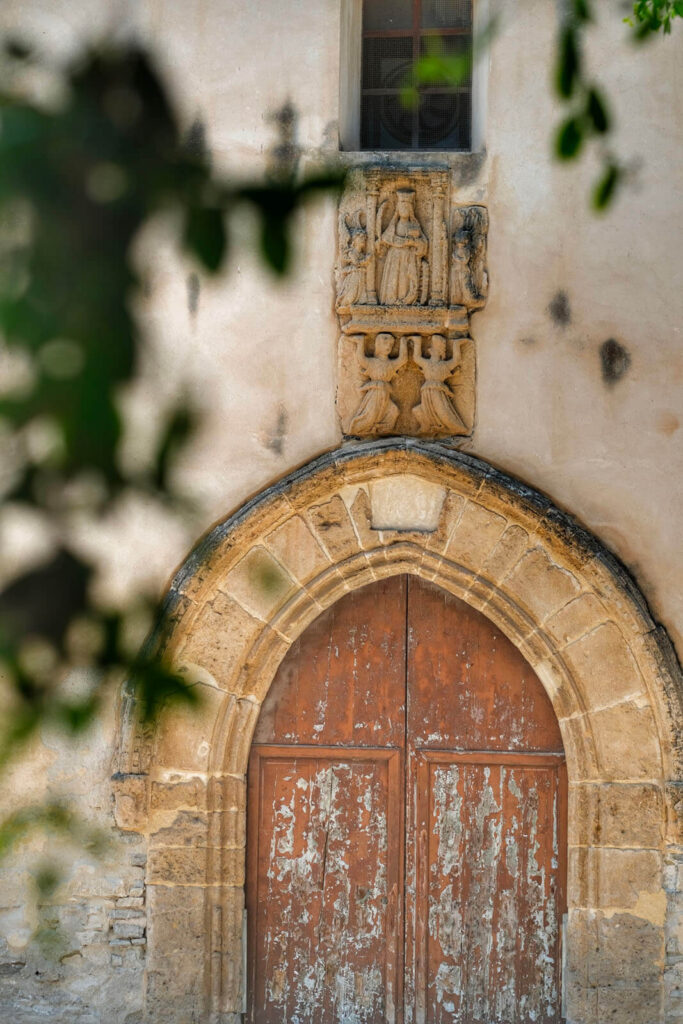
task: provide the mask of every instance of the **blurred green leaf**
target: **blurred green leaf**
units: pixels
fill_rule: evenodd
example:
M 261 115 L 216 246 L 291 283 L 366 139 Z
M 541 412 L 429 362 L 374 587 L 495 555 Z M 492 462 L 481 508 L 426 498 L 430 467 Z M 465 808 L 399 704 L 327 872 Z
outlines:
M 556 89 L 559 95 L 564 98 L 570 98 L 573 94 L 578 81 L 581 67 L 580 54 L 576 29 L 573 24 L 568 24 L 562 28 L 559 39 L 555 79 Z
M 576 156 L 579 152 L 584 140 L 584 132 L 582 119 L 575 117 L 570 117 L 561 125 L 556 138 L 556 152 L 559 157 L 563 159 L 570 159 Z
M 621 168 L 614 161 L 609 161 L 606 166 L 604 171 L 597 183 L 594 190 L 592 199 L 594 208 L 598 211 L 603 211 L 608 207 L 614 196 L 622 174 Z
M 610 121 L 604 100 L 596 88 L 591 88 L 588 93 L 586 109 L 587 116 L 592 123 L 594 130 L 601 134 L 608 132 L 610 127 Z

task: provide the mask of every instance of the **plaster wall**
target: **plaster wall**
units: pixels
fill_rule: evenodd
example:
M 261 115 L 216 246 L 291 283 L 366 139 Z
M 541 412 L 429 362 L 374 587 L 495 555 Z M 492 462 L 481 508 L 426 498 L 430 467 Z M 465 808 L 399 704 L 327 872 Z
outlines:
M 477 416 L 474 433 L 461 447 L 544 492 L 582 522 L 632 570 L 651 608 L 683 655 L 683 548 L 678 537 L 683 469 L 681 422 L 683 305 L 677 272 L 681 212 L 680 161 L 683 120 L 681 33 L 636 52 L 625 42 L 619 2 L 599 3 L 601 24 L 591 32 L 590 60 L 614 107 L 616 152 L 634 164 L 633 181 L 604 218 L 591 214 L 587 195 L 598 168 L 590 157 L 578 167 L 561 167 L 550 158 L 550 134 L 560 115 L 552 96 L 550 62 L 556 8 L 540 0 L 505 0 L 500 30 L 489 52 L 484 154 L 449 160 L 460 199 L 489 205 L 489 303 L 471 324 L 478 351 Z M 102 589 L 121 600 L 141 580 L 160 591 L 199 533 L 285 473 L 342 441 L 335 410 L 337 322 L 333 309 L 336 209 L 329 200 L 298 215 L 296 261 L 289 279 L 279 283 L 260 267 L 247 218 L 240 222 L 229 265 L 220 279 L 205 279 L 173 250 L 171 225 L 155 224 L 140 241 L 136 256 L 145 268 L 149 297 L 135 300 L 149 340 L 142 381 L 125 399 L 131 422 L 128 457 L 142 457 L 157 408 L 183 388 L 205 409 L 205 422 L 181 473 L 198 506 L 197 518 L 186 527 L 167 521 L 156 508 L 132 507 L 113 517 L 105 536 L 83 536 L 102 555 Z M 296 110 L 300 166 L 338 155 L 340 12 L 339 0 L 262 0 L 257 5 L 228 0 L 80 0 L 5 0 L 0 11 L 0 31 L 21 34 L 61 60 L 103 34 L 138 34 L 149 42 L 167 74 L 187 128 L 200 122 L 215 169 L 247 178 L 264 171 L 278 138 L 274 112 L 288 100 Z M 105 865 L 78 860 L 52 914 L 62 922 L 67 948 L 44 958 L 27 945 L 38 921 L 28 895 L 40 844 L 3 878 L 0 893 L 0 1001 L 15 1024 L 43 1019 L 134 1024 L 141 1007 L 144 936 L 144 849 L 133 834 L 117 838 Z M 110 827 L 109 769 L 117 729 L 113 708 L 79 750 L 46 735 L 5 787 L 9 804 L 71 791 L 89 820 Z M 610 338 L 624 349 L 623 375 L 611 374 L 601 353 Z M 682 938 L 673 938 L 670 956 L 683 956 Z

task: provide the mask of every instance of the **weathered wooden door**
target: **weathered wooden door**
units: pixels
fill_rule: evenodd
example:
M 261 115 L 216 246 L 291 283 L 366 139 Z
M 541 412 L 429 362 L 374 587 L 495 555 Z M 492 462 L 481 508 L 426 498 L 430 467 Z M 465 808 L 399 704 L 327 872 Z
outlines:
M 565 775 L 561 738 L 552 707 L 537 677 L 512 644 L 482 615 L 438 588 L 412 577 L 395 577 L 348 595 L 316 620 L 285 658 L 264 704 L 258 724 L 249 767 L 248 908 L 250 1021 L 257 1024 L 555 1024 L 560 1021 L 559 974 L 560 919 L 564 909 Z

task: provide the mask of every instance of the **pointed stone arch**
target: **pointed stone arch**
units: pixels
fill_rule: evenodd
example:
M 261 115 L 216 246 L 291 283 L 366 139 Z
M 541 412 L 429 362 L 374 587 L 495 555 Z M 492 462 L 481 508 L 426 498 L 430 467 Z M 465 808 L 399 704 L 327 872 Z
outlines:
M 395 440 L 352 446 L 321 457 L 244 506 L 203 540 L 175 577 L 167 598 L 163 642 L 169 655 L 203 695 L 200 713 L 169 712 L 154 736 L 136 729 L 133 702 L 124 698 L 120 747 L 114 785 L 119 826 L 148 836 L 147 886 L 149 946 L 146 1006 L 149 1021 L 241 1020 L 246 792 L 245 776 L 253 731 L 260 708 L 281 659 L 309 623 L 344 593 L 388 575 L 411 572 L 438 584 L 491 618 L 531 663 L 549 694 L 562 729 L 569 774 L 569 889 L 565 979 L 568 1020 L 588 1024 L 599 1020 L 674 1021 L 674 962 L 667 963 L 667 933 L 678 888 L 675 808 L 680 809 L 681 751 L 675 748 L 680 729 L 683 688 L 680 671 L 664 630 L 655 624 L 630 576 L 597 541 L 542 495 L 478 460 L 438 444 Z

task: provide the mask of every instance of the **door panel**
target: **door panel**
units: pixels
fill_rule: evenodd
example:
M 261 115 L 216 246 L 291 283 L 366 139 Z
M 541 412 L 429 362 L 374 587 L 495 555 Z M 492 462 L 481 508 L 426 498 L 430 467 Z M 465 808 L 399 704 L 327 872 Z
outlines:
M 410 577 L 408 587 L 408 637 L 407 642 L 409 741 L 413 746 L 438 747 L 466 750 L 512 751 L 516 750 L 563 751 L 558 722 L 551 703 L 536 674 L 517 649 L 490 620 L 469 605 L 439 588 L 416 577 Z
M 559 924 L 564 908 L 566 828 L 566 772 L 559 728 L 551 703 L 533 670 L 495 625 L 467 604 L 416 578 L 393 577 L 347 595 L 312 624 L 284 659 L 262 708 L 250 761 L 247 890 L 251 1021 L 255 1024 L 524 1024 L 559 1024 Z
M 394 751 L 309 750 L 268 747 L 257 750 L 250 767 L 251 853 L 257 859 L 250 892 L 252 991 L 258 1024 L 282 1023 L 315 1024 L 325 1021 L 352 1021 L 356 1024 L 394 1024 L 401 954 L 395 939 L 400 930 L 397 900 L 399 890 L 402 830 L 400 756 Z
M 403 747 L 405 732 L 405 656 L 406 577 L 396 577 L 358 590 L 340 599 L 312 623 L 291 649 L 278 670 L 259 717 L 253 742 L 382 747 Z
M 408 919 L 416 918 L 416 1020 L 430 1024 L 549 1024 L 559 1021 L 559 926 L 557 908 L 562 899 L 561 882 L 564 868 L 558 826 L 565 808 L 561 756 L 452 754 L 440 752 L 421 752 L 417 759 L 417 816 L 415 833 L 417 872 L 414 910 L 408 912 Z

